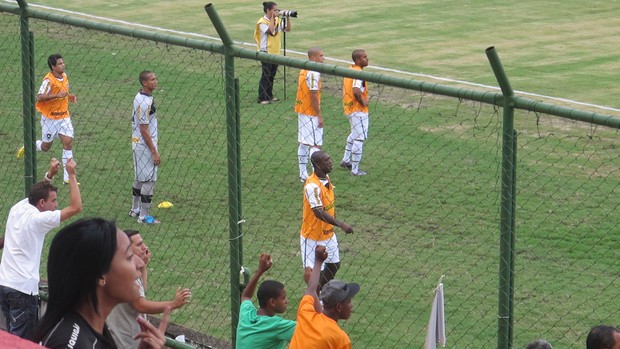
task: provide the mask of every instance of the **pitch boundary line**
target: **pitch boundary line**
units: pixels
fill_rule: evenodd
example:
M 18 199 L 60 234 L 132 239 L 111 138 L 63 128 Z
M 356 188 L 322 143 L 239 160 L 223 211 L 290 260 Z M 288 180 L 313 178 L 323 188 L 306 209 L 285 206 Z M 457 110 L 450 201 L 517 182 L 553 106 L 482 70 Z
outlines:
M 103 17 L 79 12 L 35 4 L 29 4 L 29 6 L 70 14 L 88 18 L 126 25 L 176 34 L 198 37 L 204 39 L 214 40 L 222 42 L 220 38 L 191 32 L 180 31 L 137 23 Z M 379 71 L 390 72 L 405 75 L 464 85 L 500 91 L 499 87 L 460 80 L 441 77 L 428 74 L 411 72 L 388 68 L 372 66 L 367 67 Z M 515 93 L 527 96 L 587 107 L 616 112 L 620 112 L 620 109 L 606 106 L 582 102 L 564 98 L 549 96 L 523 91 L 515 90 Z M 350 61 L 335 58 L 325 57 L 326 61 L 350 64 Z M 234 41 L 235 44 L 254 47 L 255 43 L 249 43 L 241 41 Z M 306 56 L 306 52 L 301 52 L 293 50 L 287 50 L 287 52 L 302 56 Z M 16 3 L 16 0 L 2 0 L 6 2 Z

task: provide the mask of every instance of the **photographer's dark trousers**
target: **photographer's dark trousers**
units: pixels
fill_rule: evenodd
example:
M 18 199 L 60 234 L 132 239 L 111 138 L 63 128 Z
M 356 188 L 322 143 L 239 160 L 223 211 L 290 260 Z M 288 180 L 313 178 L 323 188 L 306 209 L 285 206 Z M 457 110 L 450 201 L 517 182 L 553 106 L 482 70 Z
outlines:
M 259 85 L 258 102 L 267 101 L 271 101 L 273 98 L 273 87 L 275 75 L 277 71 L 278 65 L 266 62 L 262 62 L 262 73 Z

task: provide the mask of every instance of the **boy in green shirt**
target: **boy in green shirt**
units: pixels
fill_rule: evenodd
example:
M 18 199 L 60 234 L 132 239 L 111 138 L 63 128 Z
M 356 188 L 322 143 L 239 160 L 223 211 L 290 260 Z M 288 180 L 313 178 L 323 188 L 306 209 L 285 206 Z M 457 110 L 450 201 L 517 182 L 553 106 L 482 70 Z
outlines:
M 283 284 L 273 280 L 266 280 L 260 285 L 257 295 L 259 306 L 258 311 L 251 301 L 259 279 L 272 265 L 270 254 L 261 254 L 259 260 L 259 267 L 241 295 L 241 302 L 236 337 L 236 349 L 279 349 L 284 348 L 285 344 L 290 341 L 295 328 L 296 322 L 291 320 L 287 320 L 275 315 L 286 311 L 288 304 L 288 299 Z

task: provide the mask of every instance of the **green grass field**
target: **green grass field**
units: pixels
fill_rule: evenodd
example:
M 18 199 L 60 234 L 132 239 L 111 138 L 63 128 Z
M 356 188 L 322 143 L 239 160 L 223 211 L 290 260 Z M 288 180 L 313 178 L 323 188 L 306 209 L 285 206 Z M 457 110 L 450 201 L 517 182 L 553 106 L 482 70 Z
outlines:
M 617 58 L 620 54 L 615 38 L 620 34 L 620 20 L 615 12 L 616 3 L 606 1 L 589 1 L 587 7 L 580 1 L 523 1 L 516 3 L 501 1 L 471 1 L 456 3 L 448 1 L 399 0 L 381 4 L 368 0 L 347 0 L 336 3 L 325 1 L 295 1 L 278 3 L 280 8 L 299 10 L 299 17 L 293 21 L 293 31 L 287 36 L 287 49 L 304 53 L 308 47 L 319 45 L 324 48 L 326 56 L 349 61 L 352 49 L 362 47 L 369 51 L 370 65 L 496 86 L 496 81 L 484 53 L 487 47 L 496 46 L 513 86 L 517 90 L 619 108 L 616 96 L 620 93 L 620 88 L 612 77 L 620 68 Z M 41 0 L 33 3 L 148 25 L 218 37 L 203 8 L 207 2 L 191 0 L 180 3 L 162 0 L 150 1 L 134 1 L 122 4 L 97 0 Z M 261 2 L 228 0 L 213 3 L 233 39 L 253 44 L 253 26 L 262 13 Z
M 76 132 L 76 152 L 86 216 L 100 215 L 117 220 L 119 226 L 141 229 L 155 256 L 151 265 L 149 298 L 168 299 L 181 284 L 193 288 L 194 302 L 173 315 L 172 321 L 226 340 L 230 335 L 226 153 L 222 59 L 216 55 L 34 21 L 37 80 L 46 70 L 44 60 L 49 52 L 60 51 L 65 55 L 72 87 L 81 100 L 72 110 Z M 339 217 L 354 226 L 354 236 L 340 235 L 343 265 L 338 277 L 362 283 L 352 319 L 342 324 L 357 348 L 422 347 L 434 288 L 439 277 L 445 274 L 448 348 L 493 348 L 497 341 L 497 310 L 501 111 L 485 105 L 372 85 L 371 133 L 362 162 L 371 175 L 356 179 L 336 167 L 332 176 L 337 192 Z M 518 183 L 515 348 L 542 336 L 556 347 L 581 347 L 590 325 L 613 322 L 619 293 L 614 286 L 620 276 L 614 263 L 620 256 L 614 214 L 619 206 L 615 146 L 616 131 L 532 113 L 518 112 Z M 570 5 L 545 6 L 529 2 L 511 8 L 413 3 L 398 2 L 381 8 L 376 24 L 400 43 L 414 38 L 426 44 L 408 50 L 366 33 L 355 40 L 344 28 L 353 30 L 356 21 L 375 15 L 376 5 L 359 1 L 355 13 L 347 2 L 338 8 L 317 5 L 317 16 L 308 5 L 279 6 L 300 10 L 293 49 L 303 51 L 318 35 L 299 37 L 316 26 L 329 38 L 323 46 L 328 55 L 346 60 L 349 49 L 343 40 L 367 43 L 371 64 L 495 84 L 482 50 L 496 44 L 515 88 L 613 106 L 613 87 L 599 88 L 591 79 L 587 89 L 574 86 L 596 55 L 584 60 L 582 73 L 559 67 L 570 59 L 539 61 L 513 59 L 536 50 L 526 45 L 541 33 L 521 22 L 533 7 L 549 15 L 549 23 L 566 21 L 551 10 Z M 259 252 L 271 252 L 275 266 L 268 276 L 285 282 L 291 304 L 285 317 L 293 319 L 303 287 L 298 246 L 301 194 L 296 168 L 296 120 L 290 99 L 264 107 L 254 103 L 260 66 L 255 62 L 238 60 L 236 70 L 241 86 L 244 264 L 254 270 Z M 161 84 L 157 94 L 163 162 L 154 200 L 172 200 L 174 209 L 154 211 L 164 224 L 157 227 L 141 227 L 127 217 L 132 176 L 129 121 L 131 101 L 138 88 L 137 73 L 147 68 L 156 70 Z M 7 122 L 2 123 L 0 156 L 5 170 L 0 185 L 6 191 L 2 213 L 22 196 L 22 163 L 14 160 L 14 151 L 22 141 L 19 48 L 16 16 L 2 15 L 0 28 L 2 66 L 0 111 Z M 182 30 L 214 34 L 200 3 L 195 12 L 171 2 L 153 2 L 136 16 L 146 1 L 116 6 L 90 1 L 66 1 L 63 8 Z M 467 29 L 444 27 L 446 22 L 480 29 L 485 12 L 514 16 L 511 29 L 522 39 L 519 52 L 505 51 L 497 41 L 480 45 L 463 40 Z M 338 162 L 349 125 L 341 115 L 339 78 L 325 77 L 323 101 L 326 118 L 325 148 Z M 231 2 L 215 4 L 235 40 L 251 41 L 247 24 L 256 21 L 259 6 Z M 40 175 L 51 156 L 59 156 L 57 143 L 54 154 L 37 154 Z M 529 69 L 534 65 L 558 71 L 541 78 Z M 434 46 L 456 51 L 448 63 L 445 51 L 430 59 Z M 574 17 L 586 22 L 600 3 Z M 503 37 L 496 23 L 487 40 Z M 293 82 L 297 71 L 288 69 L 288 81 Z M 560 86 L 575 94 L 552 92 Z M 296 88 L 290 83 L 286 95 L 293 96 Z M 61 188 L 61 199 L 66 203 L 66 189 Z M 410 21 L 416 30 L 404 31 Z M 457 20 L 470 12 L 469 21 Z M 424 28 L 434 29 L 426 38 Z M 587 32 L 592 39 L 605 39 Z

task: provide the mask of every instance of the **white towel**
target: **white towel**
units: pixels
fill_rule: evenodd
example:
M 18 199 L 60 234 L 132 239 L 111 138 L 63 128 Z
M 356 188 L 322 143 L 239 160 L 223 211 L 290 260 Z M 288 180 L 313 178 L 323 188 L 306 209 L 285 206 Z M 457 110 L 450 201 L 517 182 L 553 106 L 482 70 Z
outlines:
M 443 284 L 439 283 L 438 287 L 436 288 L 429 321 L 428 325 L 425 345 L 425 349 L 437 349 L 437 344 L 441 344 L 444 348 L 446 343 L 445 327 L 444 304 L 444 299 Z

